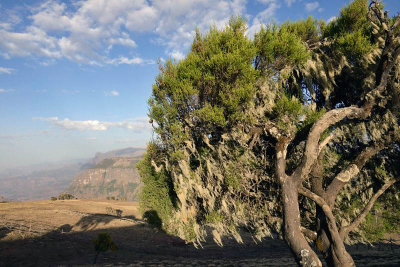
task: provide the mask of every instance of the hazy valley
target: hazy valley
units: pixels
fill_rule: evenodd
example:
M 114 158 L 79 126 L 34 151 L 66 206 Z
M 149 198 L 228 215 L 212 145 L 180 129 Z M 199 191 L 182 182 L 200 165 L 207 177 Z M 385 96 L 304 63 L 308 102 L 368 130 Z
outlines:
M 42 200 L 49 199 L 53 196 L 57 196 L 68 189 L 71 193 L 84 198 L 104 198 L 113 196 L 134 200 L 139 182 L 139 178 L 135 165 L 140 158 L 144 151 L 142 148 L 126 148 L 97 154 L 91 159 L 85 159 L 55 163 L 27 166 L 16 169 L 7 170 L 0 173 L 0 196 L 7 200 L 19 201 L 28 200 Z M 95 173 L 101 175 L 89 183 L 81 184 L 88 177 L 95 177 Z M 111 158 L 118 158 L 115 162 L 115 165 L 101 165 L 102 161 L 114 162 Z M 102 191 L 103 176 L 106 180 L 106 187 Z M 125 191 L 133 191 L 127 196 L 123 195 Z M 127 157 L 127 161 L 122 159 Z M 113 183 L 113 186 L 107 183 Z

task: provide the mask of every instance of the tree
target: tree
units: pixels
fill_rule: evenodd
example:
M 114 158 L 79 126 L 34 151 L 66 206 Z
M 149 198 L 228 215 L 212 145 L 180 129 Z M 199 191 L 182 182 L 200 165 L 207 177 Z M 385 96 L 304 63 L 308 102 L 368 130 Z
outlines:
M 309 243 L 315 242 L 329 266 L 353 266 L 354 262 L 343 243 L 366 239 L 360 226 L 379 197 L 390 188 L 389 200 L 394 201 L 399 194 L 399 188 L 392 185 L 400 179 L 399 166 L 393 162 L 400 157 L 400 102 L 399 31 L 400 17 L 390 18 L 379 1 L 356 0 L 343 8 L 337 19 L 329 24 L 309 18 L 301 21 L 267 25 L 256 34 L 253 41 L 246 36 L 246 24 L 240 17 L 231 19 L 228 26 L 221 30 L 212 27 L 204 36 L 198 30 L 191 49 L 184 60 L 177 62 L 168 61 L 160 67 L 149 103 L 149 114 L 157 138 L 149 144 L 146 156 L 138 166 L 144 185 L 140 199 L 142 209 L 155 211 L 162 222 L 162 229 L 200 245 L 206 234 L 205 226 L 213 227 L 214 240 L 221 244 L 221 235 L 231 235 L 241 243 L 240 229 L 245 228 L 258 239 L 276 233 L 285 239 L 299 264 L 305 266 L 322 266 L 321 261 Z

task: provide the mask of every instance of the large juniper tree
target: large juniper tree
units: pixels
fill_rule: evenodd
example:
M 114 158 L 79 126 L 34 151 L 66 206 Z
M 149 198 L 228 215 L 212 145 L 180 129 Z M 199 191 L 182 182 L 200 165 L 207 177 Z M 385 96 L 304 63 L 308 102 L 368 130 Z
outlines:
M 360 227 L 378 198 L 386 191 L 390 191 L 382 204 L 390 208 L 398 196 L 398 188 L 392 185 L 399 179 L 400 137 L 400 114 L 399 17 L 390 18 L 378 1 L 356 0 L 343 8 L 337 19 L 329 24 L 309 18 L 301 21 L 266 25 L 250 40 L 246 34 L 246 23 L 240 18 L 233 18 L 223 30 L 212 28 L 204 35 L 197 31 L 191 50 L 184 59 L 178 62 L 167 61 L 160 69 L 149 103 L 149 113 L 156 137 L 148 146 L 147 152 L 139 167 L 144 186 L 141 196 L 142 210 L 150 210 L 161 219 L 163 229 L 200 245 L 206 235 L 205 226 L 212 226 L 214 241 L 221 243 L 221 235 L 231 235 L 241 243 L 240 229 L 246 229 L 259 239 L 276 232 L 286 240 L 298 263 L 304 266 L 322 266 L 321 261 L 309 244 L 314 241 L 328 264 L 334 266 L 354 266 L 353 260 L 345 248 L 344 243 L 367 238 L 367 227 Z

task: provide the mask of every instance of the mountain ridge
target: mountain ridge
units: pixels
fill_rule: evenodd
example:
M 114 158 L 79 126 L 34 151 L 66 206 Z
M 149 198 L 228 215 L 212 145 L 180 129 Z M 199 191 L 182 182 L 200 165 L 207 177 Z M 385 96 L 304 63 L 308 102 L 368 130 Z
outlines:
M 141 158 L 141 156 L 133 157 L 121 156 L 117 157 L 105 158 L 96 165 L 77 174 L 71 184 L 65 192 L 74 196 L 80 199 L 121 199 L 131 201 L 137 199 L 137 195 L 141 184 L 139 174 L 136 168 L 136 165 Z
M 105 152 L 97 152 L 93 158 L 74 160 L 70 160 L 48 163 L 37 164 L 29 166 L 21 166 L 21 168 L 15 168 L 4 170 L 0 173 L 0 195 L 10 201 L 45 200 L 53 196 L 57 196 L 68 188 L 78 174 L 90 168 L 94 167 L 103 160 L 109 157 L 142 157 L 145 149 L 141 147 L 129 147 L 127 148 L 113 150 Z

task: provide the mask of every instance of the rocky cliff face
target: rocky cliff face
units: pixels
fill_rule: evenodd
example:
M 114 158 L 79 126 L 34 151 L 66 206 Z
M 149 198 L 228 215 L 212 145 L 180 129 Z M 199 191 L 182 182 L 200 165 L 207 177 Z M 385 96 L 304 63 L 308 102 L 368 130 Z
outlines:
M 85 199 L 101 199 L 112 198 L 126 200 L 136 200 L 140 185 L 140 178 L 136 166 L 137 163 L 140 159 L 140 157 L 114 157 L 110 158 L 104 159 L 94 166 L 78 174 L 66 192 L 71 194 L 78 198 Z

